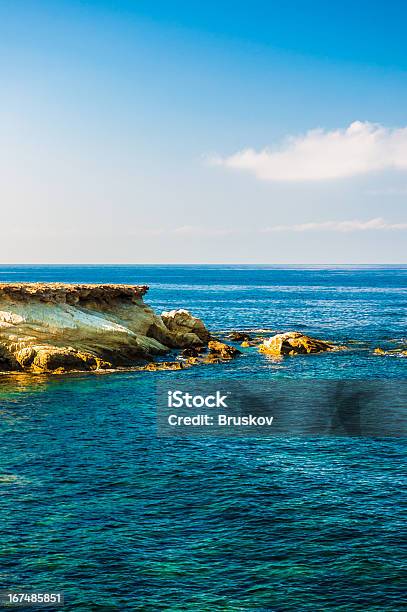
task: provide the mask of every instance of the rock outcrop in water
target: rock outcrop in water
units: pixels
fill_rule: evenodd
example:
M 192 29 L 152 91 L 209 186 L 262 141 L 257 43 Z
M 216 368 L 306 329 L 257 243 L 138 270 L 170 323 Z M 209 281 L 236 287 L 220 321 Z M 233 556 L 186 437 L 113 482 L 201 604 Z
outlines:
M 126 367 L 152 360 L 155 355 L 162 355 L 174 348 L 199 347 L 209 340 L 209 333 L 202 322 L 185 311 L 174 311 L 158 316 L 143 300 L 148 286 L 47 283 L 2 283 L 0 287 L 0 371 L 63 372 L 77 370 L 95 370 L 122 366 Z
M 399 348 L 392 349 L 388 350 L 385 350 L 379 347 L 374 349 L 373 353 L 376 355 L 391 356 L 407 356 L 407 349 Z
M 186 309 L 180 309 L 162 313 L 161 317 L 167 329 L 173 333 L 178 345 L 178 346 L 185 347 L 193 346 L 197 344 L 196 338 L 198 338 L 200 343 L 205 344 L 210 340 L 210 334 L 202 321 L 198 318 L 193 316 Z
M 148 286 L 101 284 L 30 283 L 2 283 L 0 287 L 0 371 L 54 372 L 87 371 L 136 366 L 148 370 L 177 370 L 194 365 L 224 363 L 238 356 L 240 352 L 237 348 L 212 337 L 202 321 L 183 309 L 164 312 L 159 317 L 143 300 Z M 256 345 L 261 353 L 276 357 L 336 350 L 343 347 L 296 332 L 277 334 L 267 339 L 259 337 L 253 338 L 245 332 L 232 332 L 228 337 L 246 349 Z M 164 355 L 173 349 L 182 349 L 176 361 L 154 361 L 155 357 Z
M 208 347 L 209 353 L 206 358 L 206 362 L 213 362 L 226 361 L 232 359 L 241 353 L 236 347 L 234 347 L 224 343 L 217 340 L 213 340 L 208 343 Z
M 292 331 L 284 333 L 277 334 L 263 341 L 259 348 L 259 352 L 274 356 L 316 353 L 326 351 L 337 350 L 344 347 L 339 347 L 331 343 L 321 340 L 309 337 L 299 332 Z

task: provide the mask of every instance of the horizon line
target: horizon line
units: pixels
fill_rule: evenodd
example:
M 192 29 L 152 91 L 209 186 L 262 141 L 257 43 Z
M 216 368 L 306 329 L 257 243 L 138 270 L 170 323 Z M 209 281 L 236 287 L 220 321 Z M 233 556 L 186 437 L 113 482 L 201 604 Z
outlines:
M 10 263 L 0 263 L 0 268 L 9 267 L 49 266 L 47 267 L 56 266 L 103 266 L 107 267 L 120 266 L 165 266 L 169 267 L 174 266 L 240 266 L 251 267 L 249 266 L 276 267 L 307 267 L 322 266 L 326 267 L 330 266 L 341 267 L 407 267 L 407 263 L 398 262 L 398 263 L 338 263 L 333 262 L 327 263 L 321 263 L 317 262 L 311 263 L 286 263 L 234 262 L 217 262 L 213 263 L 199 262 L 173 262 L 169 263 L 163 262 L 144 262 L 140 263 L 128 262 L 54 262 L 50 263 L 46 262 L 36 262 L 32 263 L 22 262 L 14 262 Z

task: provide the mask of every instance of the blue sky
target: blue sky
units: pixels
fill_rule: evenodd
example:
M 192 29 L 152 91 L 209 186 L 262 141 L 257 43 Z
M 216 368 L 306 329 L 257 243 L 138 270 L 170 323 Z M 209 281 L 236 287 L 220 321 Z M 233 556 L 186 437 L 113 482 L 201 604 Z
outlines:
M 7 0 L 0 3 L 2 94 L 0 101 L 2 222 L 0 226 L 0 261 L 13 262 L 392 263 L 406 263 L 407 213 L 407 58 L 404 28 L 407 6 L 403 1 L 373 2 L 187 2 L 129 1 L 99 2 Z

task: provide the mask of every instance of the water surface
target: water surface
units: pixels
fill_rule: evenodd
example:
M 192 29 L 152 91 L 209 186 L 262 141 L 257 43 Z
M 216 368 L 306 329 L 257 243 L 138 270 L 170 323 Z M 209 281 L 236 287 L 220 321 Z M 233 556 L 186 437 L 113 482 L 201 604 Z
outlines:
M 66 609 L 79 610 L 344 610 L 402 611 L 402 578 L 406 568 L 401 541 L 406 500 L 405 441 L 393 439 L 308 438 L 239 439 L 165 439 L 156 437 L 155 381 L 160 378 L 219 377 L 268 379 L 272 377 L 406 378 L 406 358 L 373 355 L 373 347 L 395 348 L 406 342 L 407 268 L 285 268 L 238 266 L 1 266 L 0 281 L 116 282 L 150 284 L 146 300 L 158 311 L 184 306 L 203 318 L 212 330 L 252 329 L 299 330 L 353 345 L 354 349 L 343 353 L 301 356 L 275 364 L 251 350 L 227 366 L 215 365 L 179 372 L 129 372 L 59 376 L 4 375 L 0 377 L 0 407 L 1 425 L 0 514 L 1 528 L 0 576 L 3 587 L 65 591 Z

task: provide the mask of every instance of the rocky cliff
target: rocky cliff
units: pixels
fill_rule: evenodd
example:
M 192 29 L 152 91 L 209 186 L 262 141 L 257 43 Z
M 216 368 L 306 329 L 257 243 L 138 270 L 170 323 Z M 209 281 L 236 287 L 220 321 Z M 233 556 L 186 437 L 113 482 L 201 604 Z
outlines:
M 148 286 L 46 283 L 2 283 L 0 287 L 0 371 L 64 372 L 71 370 L 94 370 L 122 366 L 130 366 L 152 360 L 155 355 L 164 354 L 173 348 L 183 348 L 204 345 L 209 339 L 209 334 L 202 322 L 185 311 L 172 311 L 159 316 L 142 300 Z

